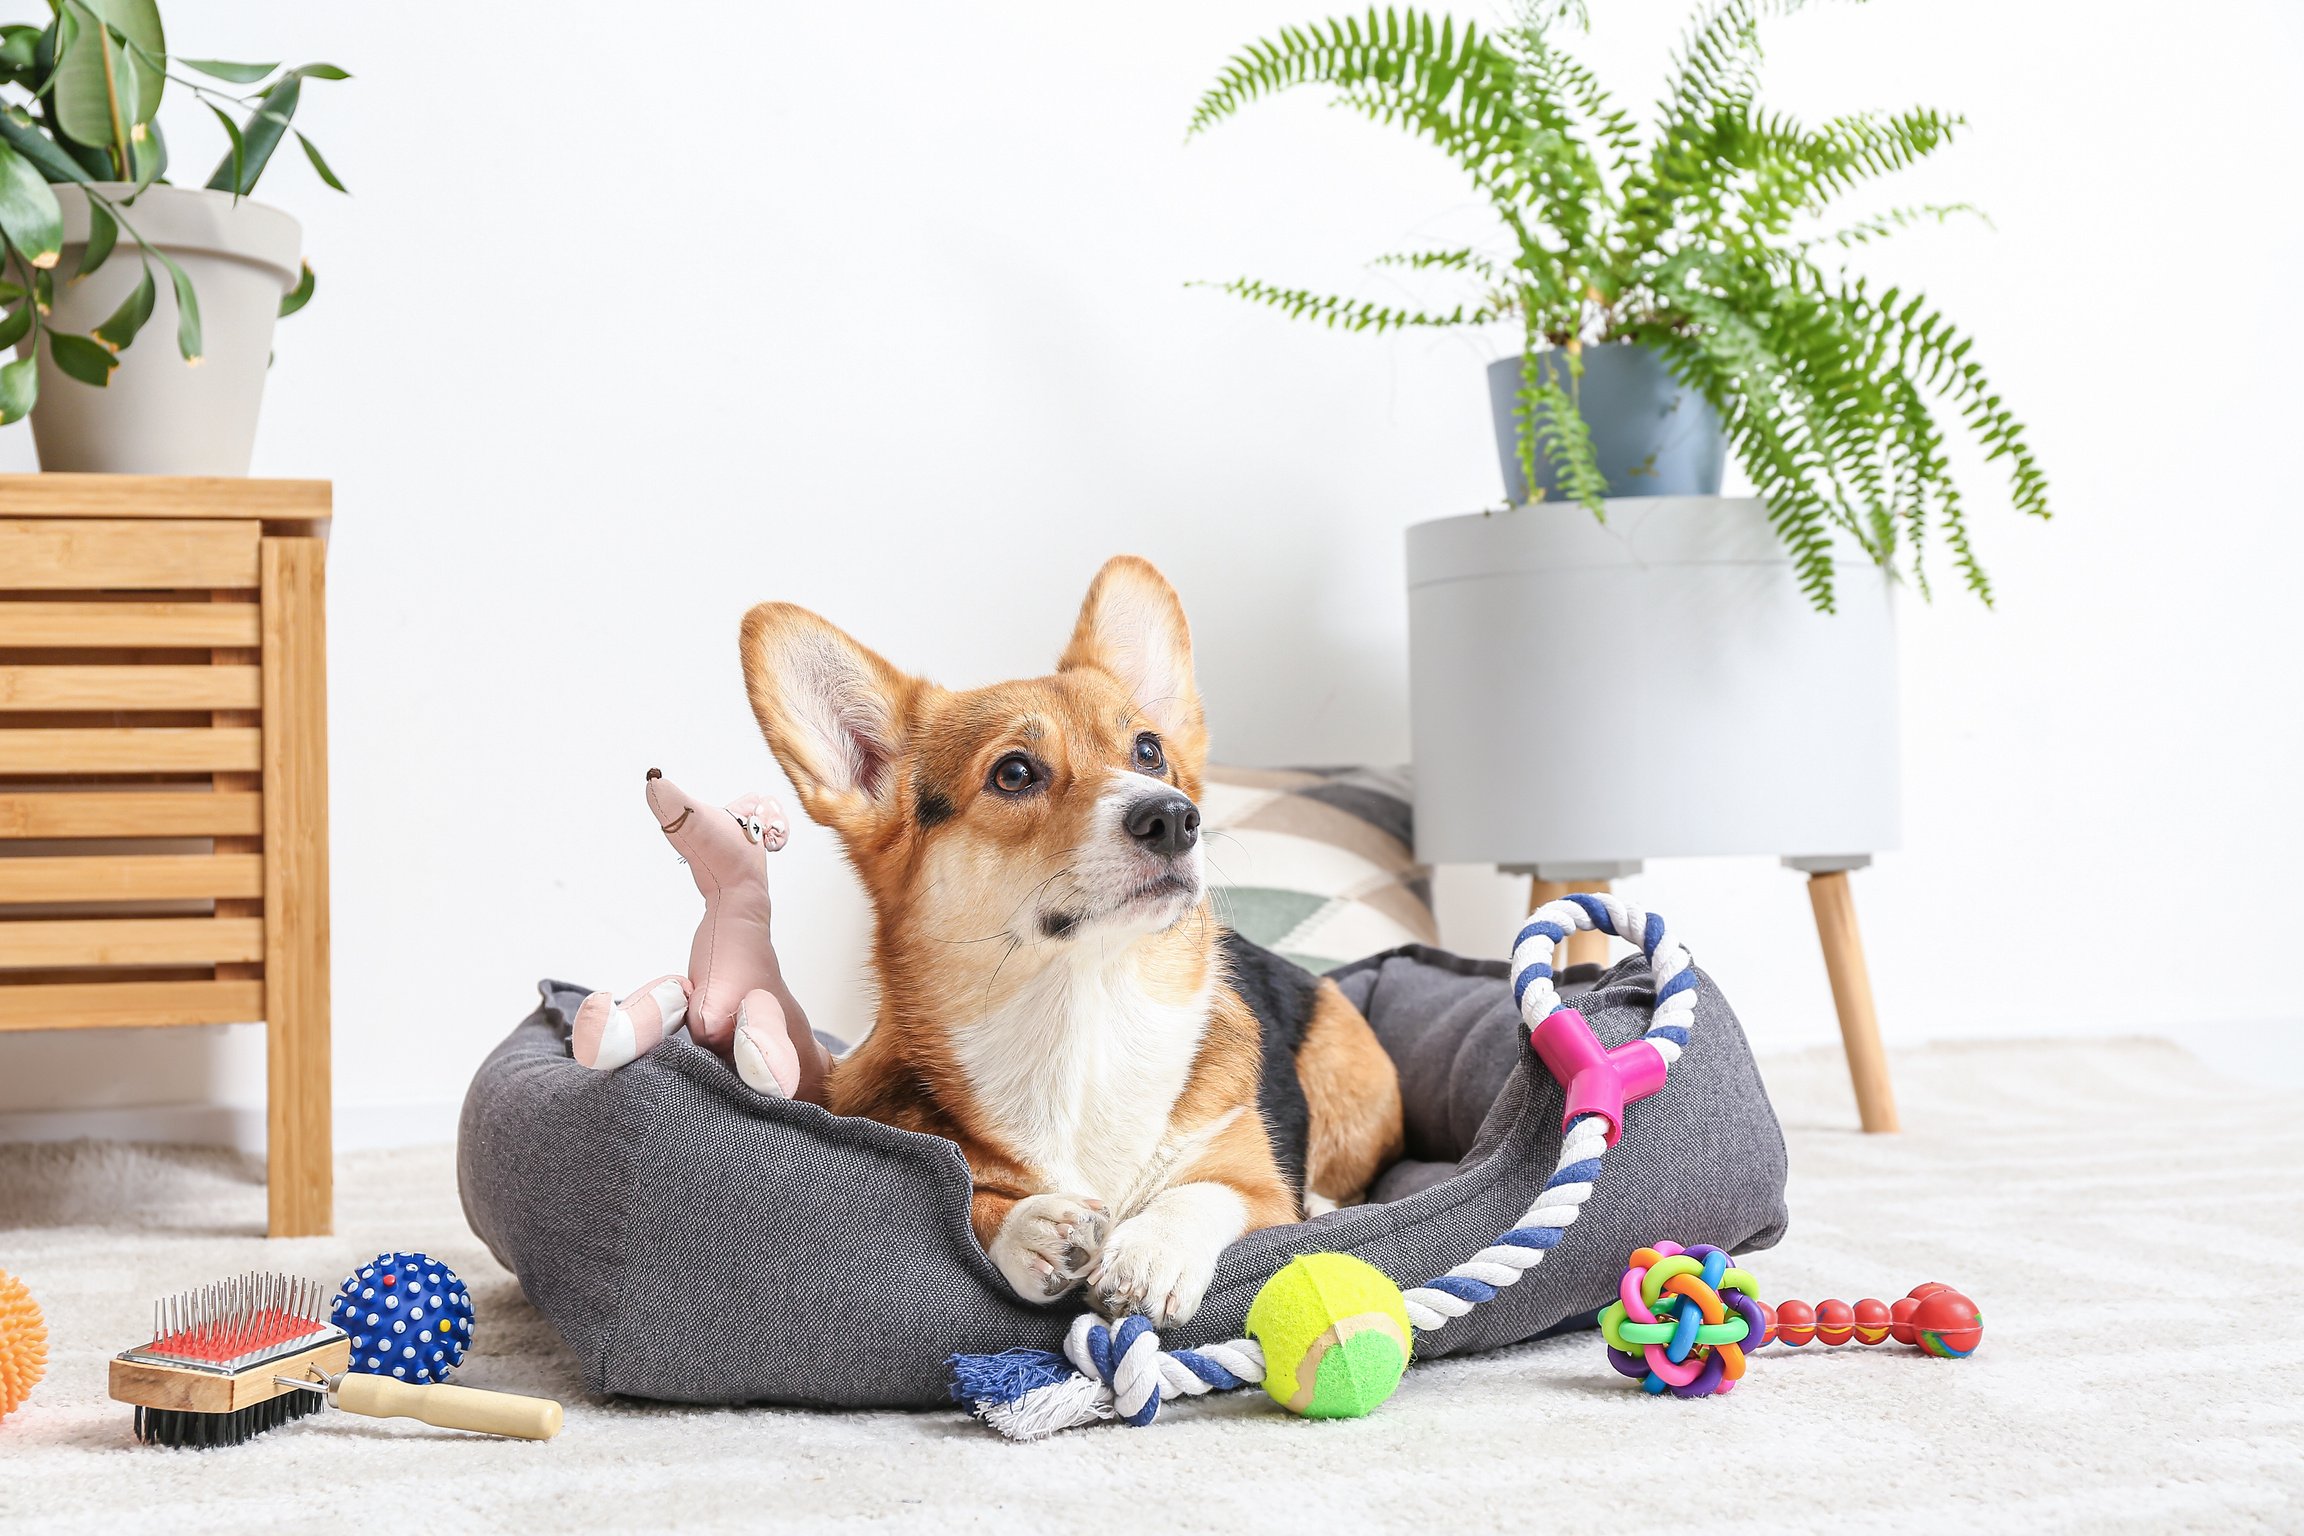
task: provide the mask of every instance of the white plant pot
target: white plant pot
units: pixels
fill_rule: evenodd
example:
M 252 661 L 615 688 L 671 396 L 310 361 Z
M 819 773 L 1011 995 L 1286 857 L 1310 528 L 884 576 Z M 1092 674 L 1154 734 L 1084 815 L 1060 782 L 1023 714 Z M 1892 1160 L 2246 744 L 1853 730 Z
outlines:
M 1867 854 L 1895 846 L 1900 830 L 1897 661 L 1890 577 L 1852 547 L 1836 566 L 1837 614 L 1819 614 L 1802 593 L 1758 499 L 1657 497 L 1608 501 L 1605 524 L 1577 505 L 1546 504 L 1422 523 L 1407 531 L 1416 847 L 1420 860 L 1551 867 L 1699 855 L 1763 854 L 1803 857 Z
M 57 369 L 46 346 L 41 347 L 38 399 L 31 417 L 41 467 L 49 471 L 240 476 L 248 474 L 279 303 L 298 280 L 301 238 L 298 222 L 274 207 L 208 190 L 153 185 L 129 206 L 127 184 L 99 183 L 96 188 L 115 203 L 148 241 L 173 257 L 191 280 L 203 321 L 204 353 L 198 365 L 187 365 L 176 344 L 176 299 L 165 268 L 152 264 L 158 293 L 153 314 L 101 389 L 81 382 Z M 92 332 L 133 291 L 143 272 L 139 249 L 124 227 L 114 252 L 94 276 L 73 281 L 89 232 L 88 200 L 75 185 L 57 185 L 63 220 L 63 247 L 48 325 L 59 331 Z

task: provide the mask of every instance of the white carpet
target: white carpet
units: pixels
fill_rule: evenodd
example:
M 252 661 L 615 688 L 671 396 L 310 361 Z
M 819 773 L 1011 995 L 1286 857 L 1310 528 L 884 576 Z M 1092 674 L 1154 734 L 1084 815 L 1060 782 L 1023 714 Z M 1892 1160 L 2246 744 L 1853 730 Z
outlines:
M 1253 1394 L 1182 1406 L 1145 1431 L 1101 1426 L 1034 1447 L 1009 1446 L 955 1413 L 845 1415 L 777 1410 L 688 1411 L 587 1402 L 549 1330 L 463 1227 L 447 1149 L 347 1156 L 340 1167 L 339 1238 L 265 1244 L 259 1169 L 234 1156 L 95 1144 L 0 1148 L 0 1265 L 27 1280 L 47 1309 L 53 1340 L 50 1374 L 26 1408 L 0 1424 L 0 1531 L 238 1532 L 285 1527 L 504 1531 L 718 1529 L 1284 1530 L 1677 1529 L 1717 1536 L 1746 1531 L 2304 1529 L 2304 1379 L 2295 1344 L 2304 1310 L 2303 1097 L 2228 1082 L 2165 1044 L 1939 1047 L 1897 1057 L 1907 1134 L 1862 1138 L 1836 1056 L 1772 1061 L 1768 1075 L 1793 1146 L 1792 1232 L 1778 1249 L 1752 1258 L 1765 1298 L 1894 1297 L 1926 1278 L 1959 1284 L 1983 1307 L 1988 1333 L 1977 1357 L 1944 1363 L 1898 1347 L 1766 1351 L 1733 1397 L 1694 1403 L 1644 1397 L 1607 1369 L 1591 1335 L 1417 1369 L 1380 1414 L 1360 1422 L 1296 1422 Z M 152 1295 L 257 1266 L 330 1277 L 389 1246 L 425 1248 L 464 1272 L 479 1307 L 478 1345 L 460 1380 L 566 1399 L 567 1430 L 549 1445 L 501 1442 L 340 1415 L 303 1420 L 230 1451 L 159 1451 L 132 1442 L 127 1409 L 104 1400 L 106 1356 L 143 1339 Z

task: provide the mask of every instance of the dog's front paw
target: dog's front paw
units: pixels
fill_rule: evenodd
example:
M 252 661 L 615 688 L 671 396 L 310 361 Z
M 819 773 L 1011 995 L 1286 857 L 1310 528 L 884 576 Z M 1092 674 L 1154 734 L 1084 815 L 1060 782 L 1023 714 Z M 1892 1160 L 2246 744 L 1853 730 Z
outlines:
M 1154 1209 L 1119 1225 L 1106 1242 L 1097 1269 L 1090 1279 L 1090 1291 L 1098 1310 L 1113 1320 L 1140 1313 L 1161 1329 L 1190 1320 L 1199 1310 L 1222 1250 L 1222 1242 L 1211 1243 L 1195 1223 L 1175 1219 L 1177 1214 Z
M 993 1262 L 1018 1295 L 1029 1301 L 1048 1301 L 1074 1288 L 1092 1269 L 1104 1245 L 1109 1222 L 1100 1203 L 1086 1196 L 1042 1194 L 1024 1198 L 1011 1207 L 989 1250 Z

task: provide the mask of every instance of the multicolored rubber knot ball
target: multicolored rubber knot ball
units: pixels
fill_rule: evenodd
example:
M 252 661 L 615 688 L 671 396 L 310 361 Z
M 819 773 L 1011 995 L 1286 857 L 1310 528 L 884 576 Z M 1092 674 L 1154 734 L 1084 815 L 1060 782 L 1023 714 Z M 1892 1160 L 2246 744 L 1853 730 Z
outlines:
M 1753 1276 L 1733 1266 L 1733 1257 L 1715 1246 L 1662 1242 L 1633 1252 L 1619 1286 L 1619 1299 L 1600 1311 L 1599 1322 L 1612 1367 L 1625 1376 L 1638 1379 L 1647 1393 L 1693 1398 L 1729 1392 L 1745 1372 L 1745 1343 L 1757 1345 L 1766 1327 Z
M 464 1358 L 473 1339 L 474 1311 L 464 1283 L 448 1266 L 420 1252 L 388 1252 L 361 1266 L 341 1284 L 331 1309 L 331 1321 L 351 1336 L 350 1370 L 421 1383 L 443 1382 Z

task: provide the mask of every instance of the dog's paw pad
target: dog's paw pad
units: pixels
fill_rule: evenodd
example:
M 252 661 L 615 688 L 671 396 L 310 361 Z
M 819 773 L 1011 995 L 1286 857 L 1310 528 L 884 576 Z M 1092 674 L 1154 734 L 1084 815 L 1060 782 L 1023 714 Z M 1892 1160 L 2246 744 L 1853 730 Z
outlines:
M 1020 1296 L 1035 1301 L 1053 1299 L 1073 1289 L 1096 1263 L 1110 1223 L 1100 1206 L 1088 1197 L 1044 1193 L 1021 1200 L 1011 1208 L 989 1251 L 993 1262 Z

